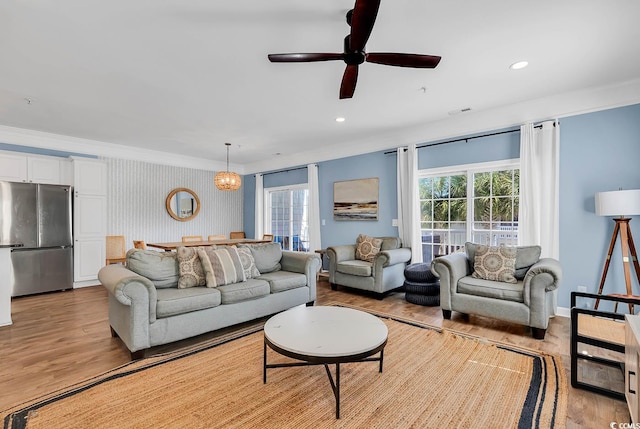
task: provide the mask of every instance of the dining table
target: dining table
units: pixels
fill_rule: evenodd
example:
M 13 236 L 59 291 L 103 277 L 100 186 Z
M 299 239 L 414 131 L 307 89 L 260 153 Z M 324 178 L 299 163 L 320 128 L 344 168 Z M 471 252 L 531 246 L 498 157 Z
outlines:
M 269 239 L 256 239 L 248 238 L 232 239 L 227 239 L 208 240 L 200 241 L 192 241 L 184 242 L 180 241 L 176 242 L 147 243 L 147 247 L 158 248 L 167 251 L 172 251 L 177 249 L 177 247 L 192 247 L 215 246 L 213 245 L 222 246 L 227 246 L 241 244 L 247 244 L 268 243 L 273 241 Z

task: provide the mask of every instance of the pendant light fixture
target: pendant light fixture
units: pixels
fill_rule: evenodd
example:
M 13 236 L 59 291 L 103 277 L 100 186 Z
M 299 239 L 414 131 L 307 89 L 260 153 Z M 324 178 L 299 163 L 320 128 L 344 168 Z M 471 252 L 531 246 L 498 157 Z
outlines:
M 226 171 L 216 173 L 214 180 L 215 185 L 219 190 L 228 191 L 235 191 L 239 189 L 241 185 L 241 178 L 237 173 L 229 171 L 229 147 L 232 145 L 229 143 L 225 143 L 227 150 L 227 161 L 226 165 L 227 167 Z

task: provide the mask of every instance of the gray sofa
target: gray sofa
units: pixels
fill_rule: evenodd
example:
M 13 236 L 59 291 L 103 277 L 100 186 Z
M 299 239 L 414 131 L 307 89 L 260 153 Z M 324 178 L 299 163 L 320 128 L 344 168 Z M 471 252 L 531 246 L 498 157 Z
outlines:
M 102 268 L 97 276 L 109 293 L 109 319 L 112 335 L 120 338 L 130 351 L 132 359 L 142 358 L 147 348 L 173 342 L 276 313 L 302 304 L 313 305 L 316 298 L 316 275 L 320 267 L 319 255 L 300 252 L 281 251 L 279 243 L 249 245 L 259 275 L 242 282 L 215 287 L 198 286 L 178 289 L 179 267 L 176 252 L 160 252 L 137 249 L 127 251 L 127 267 L 120 265 L 109 265 Z
M 556 314 L 556 291 L 561 282 L 562 276 L 561 266 L 557 260 L 550 258 L 540 258 L 540 246 L 524 246 L 516 248 L 515 273 L 515 284 L 473 277 L 476 244 L 472 243 L 465 243 L 465 252 L 457 252 L 434 259 L 431 264 L 431 271 L 440 278 L 440 303 L 444 319 L 450 319 L 453 311 L 490 317 L 528 326 L 532 328 L 533 338 L 544 339 L 549 319 Z
M 369 291 L 376 293 L 379 299 L 383 298 L 385 293 L 404 285 L 404 270 L 407 264 L 411 259 L 411 249 L 402 247 L 401 239 L 397 237 L 375 237 L 382 240 L 380 251 L 371 262 L 357 259 L 356 254 L 357 244 L 333 246 L 327 248 L 327 253 L 329 260 L 329 279 L 332 289 L 336 290 L 338 285 Z

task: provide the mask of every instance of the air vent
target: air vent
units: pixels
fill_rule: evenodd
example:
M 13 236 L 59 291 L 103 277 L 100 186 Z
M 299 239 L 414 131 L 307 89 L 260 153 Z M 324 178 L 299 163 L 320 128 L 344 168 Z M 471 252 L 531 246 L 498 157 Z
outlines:
M 471 107 L 467 107 L 465 108 L 461 108 L 463 109 L 449 111 L 448 113 L 450 116 L 454 116 L 459 114 L 468 112 L 472 110 Z

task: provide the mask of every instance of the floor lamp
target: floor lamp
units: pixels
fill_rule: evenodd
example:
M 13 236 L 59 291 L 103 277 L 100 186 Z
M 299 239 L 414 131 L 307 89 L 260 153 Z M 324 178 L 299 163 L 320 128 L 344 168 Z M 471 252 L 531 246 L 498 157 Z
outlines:
M 602 293 L 611 258 L 618 235 L 620 235 L 623 266 L 626 286 L 626 294 L 610 294 L 614 296 L 630 298 L 634 295 L 632 289 L 630 271 L 630 262 L 633 263 L 638 281 L 640 284 L 640 266 L 637 257 L 637 253 L 633 240 L 629 223 L 631 219 L 625 216 L 640 215 L 640 190 L 619 190 L 621 191 L 600 192 L 595 194 L 595 205 L 596 215 L 601 216 L 619 216 L 614 218 L 615 224 L 598 291 L 598 295 Z M 633 304 L 629 304 L 629 310 L 633 314 Z M 599 300 L 597 298 L 594 309 L 598 308 Z

